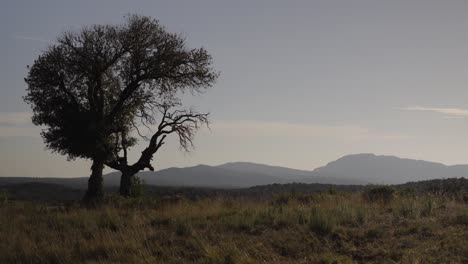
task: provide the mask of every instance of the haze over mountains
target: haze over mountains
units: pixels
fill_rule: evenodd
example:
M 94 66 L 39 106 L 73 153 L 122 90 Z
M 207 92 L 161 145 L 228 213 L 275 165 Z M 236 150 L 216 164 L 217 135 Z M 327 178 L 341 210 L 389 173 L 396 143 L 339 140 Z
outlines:
M 468 165 L 460 165 L 448 166 L 441 163 L 431 162 L 420 160 L 398 158 L 394 156 L 379 156 L 372 154 L 358 154 L 345 156 L 335 161 L 328 163 L 326 166 L 318 168 L 313 171 L 316 175 L 325 175 L 376 184 L 399 184 L 411 181 L 416 181 L 436 179 L 447 178 L 464 177 L 468 177 Z
M 350 185 L 373 184 L 399 184 L 411 181 L 416 181 L 445 178 L 468 177 L 468 165 L 461 165 L 449 166 L 439 163 L 409 159 L 404 159 L 392 156 L 377 156 L 373 154 L 355 154 L 343 157 L 324 166 L 311 171 L 302 170 L 245 162 L 235 162 L 214 166 L 201 165 L 183 168 L 169 168 L 154 172 L 142 172 L 138 174 L 148 185 L 171 186 L 204 187 L 229 188 L 244 188 L 258 185 L 290 183 L 294 182 L 303 183 L 320 183 Z M 75 178 L 39 178 L 17 177 L 0 177 L 0 185 L 22 184 L 32 182 L 36 182 L 58 184 L 75 188 L 84 189 L 87 185 L 87 177 Z M 119 171 L 105 175 L 105 186 L 119 186 L 120 176 Z

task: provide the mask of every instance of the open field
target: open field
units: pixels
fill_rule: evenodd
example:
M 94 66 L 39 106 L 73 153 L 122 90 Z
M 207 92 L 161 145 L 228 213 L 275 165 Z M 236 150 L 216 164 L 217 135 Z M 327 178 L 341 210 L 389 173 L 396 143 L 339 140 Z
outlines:
M 25 201 L 2 201 L 0 208 L 0 247 L 1 263 L 468 263 L 468 204 L 462 199 L 441 195 L 398 192 L 393 199 L 386 201 L 366 198 L 361 192 L 337 192 L 330 188 L 330 191 L 307 194 L 290 192 L 274 195 L 267 199 L 216 196 L 190 200 L 178 195 L 153 197 L 127 200 L 113 196 L 107 197 L 106 204 L 97 209 L 85 209 L 76 204 L 61 205 L 57 206 L 50 203 Z

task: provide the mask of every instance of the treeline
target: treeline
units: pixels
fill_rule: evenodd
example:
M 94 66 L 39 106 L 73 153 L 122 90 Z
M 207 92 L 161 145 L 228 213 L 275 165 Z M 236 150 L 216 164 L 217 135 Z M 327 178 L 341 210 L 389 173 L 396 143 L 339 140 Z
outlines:
M 289 183 L 291 184 L 277 184 L 265 185 L 239 189 L 223 189 L 192 187 L 174 187 L 147 185 L 143 186 L 143 195 L 149 197 L 170 197 L 179 196 L 189 200 L 196 200 L 211 197 L 230 197 L 237 198 L 241 197 L 255 199 L 270 199 L 282 194 L 298 194 L 305 195 L 319 192 L 333 194 L 337 192 L 365 192 L 374 189 L 380 188 L 380 186 L 372 185 L 343 185 L 321 184 Z M 83 195 L 83 191 L 73 189 L 60 185 L 44 183 L 27 183 L 20 184 L 0 186 L 0 193 L 10 199 L 17 200 L 60 201 L 68 201 L 77 200 Z M 411 182 L 399 185 L 390 185 L 385 187 L 392 189 L 396 195 L 414 196 L 428 194 L 455 198 L 461 200 L 466 199 L 468 202 L 468 179 L 462 178 L 450 178 L 415 182 Z M 109 193 L 114 193 L 118 192 L 118 187 L 105 189 Z
M 397 185 L 394 187 L 404 192 L 414 193 L 416 194 L 427 193 L 435 195 L 458 197 L 465 195 L 468 195 L 468 179 L 463 178 L 458 178 L 440 179 L 412 182 L 405 183 L 405 184 Z

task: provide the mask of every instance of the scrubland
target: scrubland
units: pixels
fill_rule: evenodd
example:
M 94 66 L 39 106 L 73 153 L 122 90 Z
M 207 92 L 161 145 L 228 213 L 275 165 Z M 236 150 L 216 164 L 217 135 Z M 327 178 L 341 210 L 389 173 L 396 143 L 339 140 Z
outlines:
M 374 196 L 368 192 L 338 192 L 331 191 L 306 194 L 288 192 L 274 195 L 270 199 L 214 196 L 197 199 L 187 199 L 179 195 L 125 199 L 111 195 L 101 207 L 92 209 L 83 208 L 79 203 L 62 204 L 28 201 L 13 201 L 6 199 L 0 200 L 0 263 L 198 263 L 202 264 L 229 263 L 468 263 L 468 203 L 463 197 L 399 192 Z

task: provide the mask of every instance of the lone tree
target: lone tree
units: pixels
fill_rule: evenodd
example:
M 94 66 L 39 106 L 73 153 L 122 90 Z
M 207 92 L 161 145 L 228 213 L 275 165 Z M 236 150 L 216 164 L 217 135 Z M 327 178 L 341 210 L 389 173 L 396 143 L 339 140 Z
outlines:
M 151 115 L 158 109 L 164 109 L 168 98 L 175 98 L 178 93 L 186 91 L 200 92 L 213 85 L 219 74 L 212 69 L 212 58 L 204 48 L 187 49 L 184 38 L 177 34 L 167 32 L 158 21 L 148 17 L 131 14 L 122 25 L 95 25 L 83 28 L 77 32 L 67 32 L 58 37 L 55 43 L 34 61 L 25 80 L 28 85 L 25 101 L 31 105 L 33 112 L 33 123 L 44 127 L 41 134 L 48 148 L 71 159 L 79 158 L 92 159 L 91 175 L 88 181 L 88 189 L 85 195 L 85 201 L 93 204 L 99 202 L 103 196 L 103 180 L 102 173 L 105 164 L 113 164 L 116 156 L 115 151 L 124 144 L 123 151 L 136 143 L 137 139 L 133 136 L 138 120 L 152 121 Z M 149 148 L 153 148 L 151 140 Z

